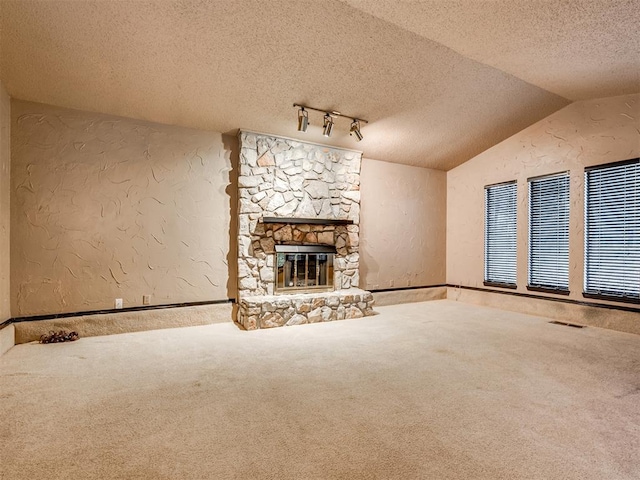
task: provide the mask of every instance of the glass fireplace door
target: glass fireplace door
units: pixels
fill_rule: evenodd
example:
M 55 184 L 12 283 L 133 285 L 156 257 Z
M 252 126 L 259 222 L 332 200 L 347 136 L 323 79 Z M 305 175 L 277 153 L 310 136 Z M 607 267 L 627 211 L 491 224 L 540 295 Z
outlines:
M 295 290 L 309 290 L 313 291 L 322 290 L 333 290 L 333 253 L 278 252 L 276 255 L 277 275 L 276 286 L 276 291 L 281 292 Z

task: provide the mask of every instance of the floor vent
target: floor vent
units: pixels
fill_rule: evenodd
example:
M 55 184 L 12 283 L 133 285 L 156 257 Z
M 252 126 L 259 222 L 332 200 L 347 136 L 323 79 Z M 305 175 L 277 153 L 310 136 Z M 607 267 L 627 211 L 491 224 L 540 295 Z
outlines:
M 575 328 L 584 328 L 584 326 L 582 325 L 574 324 L 566 322 L 558 321 L 551 321 L 548 323 L 559 325 L 567 326 Z

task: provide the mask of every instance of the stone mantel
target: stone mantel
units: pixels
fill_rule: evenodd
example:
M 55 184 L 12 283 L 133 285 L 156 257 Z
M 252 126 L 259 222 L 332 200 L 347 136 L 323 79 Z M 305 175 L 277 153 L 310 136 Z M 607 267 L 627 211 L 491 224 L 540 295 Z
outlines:
M 265 223 L 297 224 L 322 225 L 350 225 L 354 224 L 354 221 L 350 219 L 335 219 L 313 218 L 284 217 L 263 217 L 261 222 Z

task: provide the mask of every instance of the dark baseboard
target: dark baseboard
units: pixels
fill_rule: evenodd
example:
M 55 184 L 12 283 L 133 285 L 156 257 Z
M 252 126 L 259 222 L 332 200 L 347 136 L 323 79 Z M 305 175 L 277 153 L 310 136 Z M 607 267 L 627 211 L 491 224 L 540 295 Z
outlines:
M 369 290 L 373 293 L 388 292 L 395 291 L 412 290 L 432 288 L 443 287 L 447 287 L 447 284 L 438 284 L 434 285 L 417 286 L 401 287 L 396 287 L 384 289 Z
M 581 301 L 567 298 L 559 298 L 512 291 L 498 290 L 496 289 L 449 284 L 436 284 L 430 285 L 404 287 L 370 290 L 374 293 L 447 287 L 490 293 L 557 302 L 604 309 L 623 311 L 635 313 L 640 313 L 640 307 L 636 307 L 616 305 L 612 305 L 596 302 Z M 13 323 L 32 321 L 47 320 L 81 316 L 130 312 L 208 305 L 231 303 L 235 303 L 236 299 L 225 299 L 197 302 L 192 302 L 162 305 L 142 306 L 119 309 L 113 309 L 65 313 L 20 317 L 16 317 L 6 320 L 0 324 L 1 329 Z
M 153 310 L 176 308 L 196 306 L 213 305 L 218 304 L 235 303 L 235 299 L 226 299 L 222 300 L 216 300 L 158 305 L 140 306 L 117 309 L 111 309 L 87 311 L 52 314 L 18 317 L 11 318 L 0 324 L 0 329 L 10 324 L 15 323 L 33 321 L 48 320 L 73 317 L 131 312 Z
M 640 313 L 640 308 L 630 307 L 618 305 L 612 305 L 596 302 L 583 301 L 567 298 L 558 298 L 532 294 L 519 292 L 499 290 L 479 287 L 474 287 L 448 284 L 447 287 L 469 290 L 491 293 L 496 293 L 506 295 L 535 299 L 557 302 L 606 309 L 624 311 L 636 313 Z

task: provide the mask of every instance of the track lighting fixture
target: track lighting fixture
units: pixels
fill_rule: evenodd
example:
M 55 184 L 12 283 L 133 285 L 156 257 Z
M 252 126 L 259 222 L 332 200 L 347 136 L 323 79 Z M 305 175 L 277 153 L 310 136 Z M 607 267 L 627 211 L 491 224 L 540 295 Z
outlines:
M 330 114 L 326 113 L 324 117 L 323 134 L 323 136 L 328 137 L 330 137 L 332 133 L 334 122 L 333 123 L 333 118 Z
M 294 103 L 293 106 L 298 108 L 298 131 L 306 133 L 309 123 L 307 110 L 313 110 L 324 114 L 323 131 L 323 135 L 326 137 L 330 137 L 332 133 L 334 125 L 334 118 L 343 117 L 353 120 L 350 127 L 350 135 L 355 136 L 357 141 L 361 141 L 363 138 L 361 131 L 361 123 L 368 123 L 368 121 L 360 118 L 348 116 L 336 111 L 324 110 L 300 104 Z
M 304 107 L 301 107 L 298 112 L 298 131 L 302 132 L 306 132 L 308 127 L 308 114 Z
M 360 125 L 359 120 L 355 119 L 352 123 L 350 129 L 350 134 L 355 136 L 357 140 L 357 141 L 361 141 L 363 138 L 363 136 L 360 130 Z

